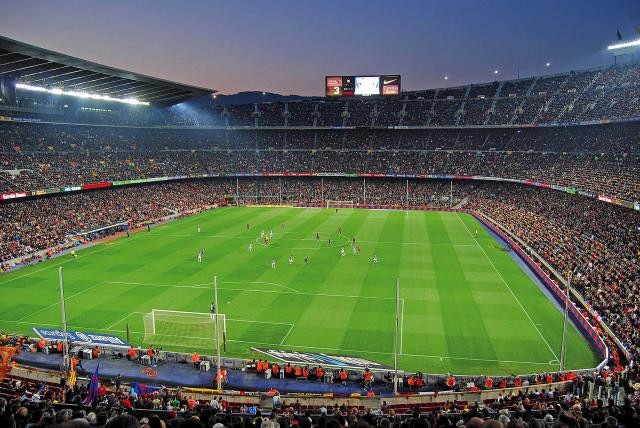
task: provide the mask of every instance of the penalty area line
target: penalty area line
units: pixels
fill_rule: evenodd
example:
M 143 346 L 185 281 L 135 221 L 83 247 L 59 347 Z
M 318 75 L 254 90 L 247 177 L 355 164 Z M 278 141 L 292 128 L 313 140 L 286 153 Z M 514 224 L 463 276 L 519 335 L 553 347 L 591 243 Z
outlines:
M 121 322 L 127 319 L 132 315 L 137 314 L 141 314 L 143 315 L 147 313 L 143 312 L 131 312 L 118 320 L 107 327 L 106 326 L 105 330 L 110 330 Z
M 217 290 L 245 292 L 256 292 L 282 294 L 298 294 L 303 296 L 348 298 L 361 299 L 388 300 L 395 300 L 395 297 L 373 296 L 364 296 L 340 294 L 320 293 L 309 293 L 294 291 L 256 289 L 250 289 L 227 287 L 223 287 L 219 286 Z M 208 283 L 189 285 L 154 284 L 152 283 L 130 282 L 120 281 L 104 281 L 108 284 L 123 285 L 135 285 L 155 287 L 174 288 L 178 289 L 182 288 L 205 289 L 213 289 L 213 283 Z M 234 282 L 241 284 L 251 283 L 268 284 L 273 284 L 266 282 Z M 232 282 L 225 281 L 228 283 L 234 283 Z M 286 288 L 286 286 L 280 286 Z

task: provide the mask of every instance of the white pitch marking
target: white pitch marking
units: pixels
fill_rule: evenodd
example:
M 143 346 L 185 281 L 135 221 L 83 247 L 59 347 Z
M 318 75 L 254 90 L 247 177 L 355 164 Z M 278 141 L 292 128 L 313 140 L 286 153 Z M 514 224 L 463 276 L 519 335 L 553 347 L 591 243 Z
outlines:
M 536 362 L 507 360 L 487 359 L 467 357 L 458 357 L 434 355 L 402 354 L 405 356 L 423 358 L 434 358 L 458 360 L 465 360 L 504 363 L 545 365 L 557 365 L 560 363 L 544 362 Z M 362 353 L 386 355 L 393 355 L 393 353 L 387 352 L 348 349 L 325 347 L 320 347 L 297 345 L 286 345 L 286 347 L 291 348 L 308 349 L 334 351 L 346 353 Z M 67 327 L 79 330 L 89 330 L 106 331 L 120 333 L 125 333 L 127 330 L 109 329 L 97 329 L 92 327 L 74 326 Z M 275 347 L 281 345 L 274 343 L 269 343 L 253 341 L 227 339 L 228 342 L 246 343 L 251 344 L 256 344 Z M 161 335 L 168 337 L 181 337 L 189 339 L 209 340 L 212 338 L 206 338 L 176 335 Z M 0 320 L 0 323 L 12 323 L 33 325 L 33 322 L 25 322 L 9 320 Z M 39 325 L 57 327 L 59 327 L 59 324 L 44 323 L 39 323 Z M 138 331 L 130 331 L 131 334 L 145 334 L 144 332 Z
M 319 293 L 313 293 L 295 292 L 276 290 L 252 289 L 222 287 L 218 287 L 218 290 L 235 291 L 262 292 L 266 293 L 287 294 L 297 294 L 318 297 L 316 296 L 327 297 L 350 298 L 355 298 L 385 300 L 395 300 L 395 297 L 362 296 L 354 295 Z M 191 285 L 181 285 L 159 284 L 133 282 L 115 281 L 106 281 L 104 283 L 120 285 L 135 285 L 172 288 L 192 288 L 201 289 L 203 288 L 210 289 L 214 288 L 212 283 L 207 283 Z M 257 282 L 261 284 L 266 282 Z
M 60 265 L 74 261 L 76 258 L 70 258 L 59 263 L 52 264 L 42 268 L 28 272 L 22 275 L 14 277 L 0 283 L 0 285 L 11 282 L 17 279 L 25 277 Z M 77 250 L 81 252 L 77 258 L 86 257 L 111 248 L 116 245 L 119 245 L 125 242 L 128 242 L 128 240 L 124 239 L 110 246 L 105 246 L 89 253 L 82 254 L 84 251 L 97 246 L 101 244 L 100 243 L 93 245 L 83 249 Z M 66 254 L 62 254 L 55 257 L 56 258 L 63 258 Z M 23 267 L 27 268 L 28 266 Z
M 43 308 L 25 316 L 24 316 L 17 320 L 18 321 L 22 321 L 32 316 L 42 312 L 52 307 L 60 305 L 61 301 L 57 301 L 57 302 L 51 304 Z M 104 281 L 101 282 L 72 295 L 64 298 L 65 302 L 77 296 L 97 287 L 102 284 L 106 282 Z
M 456 215 L 459 220 L 464 226 L 476 244 L 481 250 L 491 265 L 494 270 L 498 275 L 501 280 L 505 285 L 511 294 L 531 323 L 549 349 L 556 360 L 558 360 L 558 357 L 551 347 L 546 339 L 542 334 L 533 320 L 503 277 L 497 269 L 487 254 L 483 247 L 479 244 L 477 240 L 473 235 L 458 213 Z
M 107 327 L 105 330 L 109 330 L 111 329 L 124 320 L 129 318 L 131 315 L 136 314 L 146 314 L 143 312 L 132 312 L 127 315 L 123 317 L 117 321 Z
M 265 284 L 283 288 L 290 290 L 296 294 L 300 294 L 301 293 L 297 290 L 287 286 L 271 282 L 259 281 L 249 281 L 245 282 L 237 281 L 225 281 L 226 283 L 235 284 Z
M 286 340 L 291 332 L 295 326 L 295 324 L 291 324 L 291 326 L 289 330 L 287 332 L 283 339 L 281 340 L 280 345 L 283 345 Z

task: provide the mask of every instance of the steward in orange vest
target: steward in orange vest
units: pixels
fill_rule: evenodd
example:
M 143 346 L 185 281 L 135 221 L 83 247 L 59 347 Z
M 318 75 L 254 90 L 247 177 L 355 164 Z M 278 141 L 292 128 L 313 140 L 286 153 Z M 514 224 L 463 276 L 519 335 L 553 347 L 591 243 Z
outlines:
M 342 383 L 345 384 L 347 380 L 348 375 L 344 368 L 341 368 L 339 372 L 339 378 Z
M 127 356 L 129 360 L 135 359 L 137 356 L 137 351 L 132 345 L 129 350 L 127 352 Z
M 373 376 L 369 369 L 367 368 L 365 371 L 363 376 L 364 380 L 364 384 L 365 388 L 369 388 L 371 385 L 373 378 Z

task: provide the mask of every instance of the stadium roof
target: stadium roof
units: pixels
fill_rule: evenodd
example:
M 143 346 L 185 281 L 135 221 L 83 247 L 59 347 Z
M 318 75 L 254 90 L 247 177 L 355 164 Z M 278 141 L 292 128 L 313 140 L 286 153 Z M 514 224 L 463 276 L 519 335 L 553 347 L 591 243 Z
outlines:
M 0 77 L 9 76 L 16 79 L 18 83 L 50 88 L 54 87 L 69 91 L 84 92 L 121 99 L 132 98 L 158 106 L 168 106 L 214 93 L 214 90 L 173 82 L 103 65 L 45 49 L 0 36 Z

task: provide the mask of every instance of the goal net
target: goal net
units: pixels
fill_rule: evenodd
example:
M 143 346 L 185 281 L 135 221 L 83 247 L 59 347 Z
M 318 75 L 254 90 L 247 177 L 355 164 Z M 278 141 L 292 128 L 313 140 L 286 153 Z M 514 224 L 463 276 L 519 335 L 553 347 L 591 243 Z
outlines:
M 354 201 L 350 201 L 344 200 L 346 201 L 332 200 L 327 200 L 326 203 L 326 208 L 352 208 L 356 205 L 352 202 Z
M 144 326 L 144 343 L 157 346 L 164 345 L 183 348 L 192 350 L 215 349 L 216 316 L 210 313 L 204 313 L 154 309 L 143 316 Z M 226 349 L 226 318 L 224 314 L 217 314 L 220 334 L 221 345 Z

